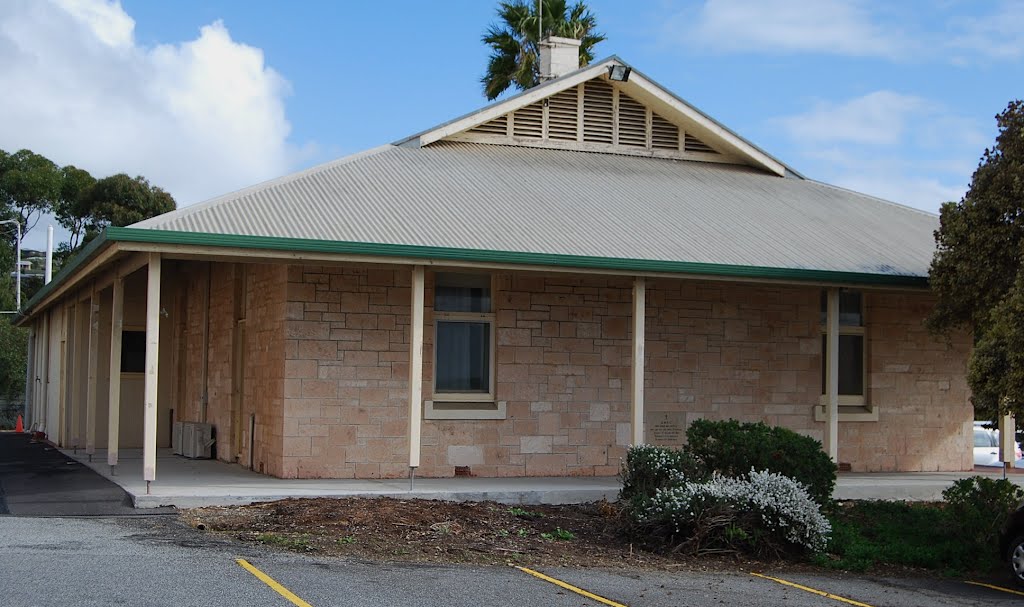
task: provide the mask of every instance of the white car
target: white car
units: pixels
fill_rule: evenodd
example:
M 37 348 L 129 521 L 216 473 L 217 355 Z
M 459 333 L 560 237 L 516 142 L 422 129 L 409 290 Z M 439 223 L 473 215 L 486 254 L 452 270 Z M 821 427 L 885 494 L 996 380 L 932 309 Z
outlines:
M 988 429 L 984 427 L 985 422 L 975 422 L 974 429 L 974 466 L 993 466 L 1002 467 L 1004 463 L 1000 461 L 999 452 L 999 434 L 998 430 Z M 1015 443 L 1015 459 L 1020 460 L 1024 457 L 1019 443 Z

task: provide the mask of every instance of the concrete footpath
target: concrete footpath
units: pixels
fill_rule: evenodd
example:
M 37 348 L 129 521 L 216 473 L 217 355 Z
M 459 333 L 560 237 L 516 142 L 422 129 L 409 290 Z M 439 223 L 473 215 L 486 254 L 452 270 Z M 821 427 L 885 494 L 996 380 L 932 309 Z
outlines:
M 91 461 L 82 451 L 65 453 L 121 486 L 130 496 L 136 508 L 145 508 L 172 505 L 182 508 L 212 505 L 234 505 L 296 497 L 385 497 L 467 501 L 489 500 L 512 504 L 547 504 L 574 503 L 616 499 L 620 486 L 617 478 L 568 477 L 416 479 L 411 488 L 409 479 L 367 480 L 337 479 L 279 479 L 256 473 L 237 465 L 208 460 L 191 460 L 173 455 L 166 449 L 158 451 L 156 479 L 148 489 L 142 477 L 142 456 L 139 450 L 122 451 L 115 476 L 106 464 L 106 452 L 98 449 Z M 1003 472 L 998 469 L 983 469 L 977 472 L 947 473 L 840 473 L 834 495 L 839 500 L 867 499 L 939 501 L 943 490 L 959 479 L 976 474 L 1000 478 Z M 1007 478 L 1024 485 L 1024 475 L 1011 475 Z

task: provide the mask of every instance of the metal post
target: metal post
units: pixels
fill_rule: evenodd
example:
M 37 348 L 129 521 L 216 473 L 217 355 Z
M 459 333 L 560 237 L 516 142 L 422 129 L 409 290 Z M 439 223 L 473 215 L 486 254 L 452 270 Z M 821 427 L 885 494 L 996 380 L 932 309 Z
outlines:
M 17 242 L 16 283 L 16 308 L 20 313 L 21 309 L 21 288 L 22 266 L 21 241 L 22 237 L 21 232 L 21 224 L 16 222 L 17 228 Z
M 52 225 L 47 227 L 47 243 L 45 260 L 44 279 L 44 284 L 48 284 L 52 278 L 53 245 L 53 238 L 54 230 Z

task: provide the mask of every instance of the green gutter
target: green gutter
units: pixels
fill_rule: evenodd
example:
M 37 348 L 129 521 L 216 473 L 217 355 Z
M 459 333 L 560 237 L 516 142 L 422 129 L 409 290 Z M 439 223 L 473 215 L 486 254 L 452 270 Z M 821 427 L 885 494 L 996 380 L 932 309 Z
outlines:
M 686 262 L 485 250 L 442 247 L 352 242 L 290 238 L 111 227 L 104 232 L 109 241 L 160 244 L 171 244 L 351 255 L 558 267 L 565 267 L 638 272 L 672 273 L 720 277 L 763 279 L 872 286 L 927 287 L 927 277 L 805 269 L 797 269 Z
M 443 247 L 353 242 L 160 230 L 123 227 L 109 227 L 71 258 L 50 282 L 33 296 L 16 322 L 22 321 L 43 298 L 111 243 L 116 242 L 241 248 L 246 249 L 338 254 L 432 260 L 596 269 L 640 273 L 647 272 L 707 276 L 857 285 L 926 288 L 928 284 L 926 277 L 916 276 L 703 263 L 486 250 Z
M 59 285 L 82 266 L 93 258 L 106 247 L 110 240 L 108 233 L 104 231 L 73 255 L 63 266 L 57 274 L 30 299 L 14 322 L 18 324 L 26 317 L 36 304 L 47 296 Z

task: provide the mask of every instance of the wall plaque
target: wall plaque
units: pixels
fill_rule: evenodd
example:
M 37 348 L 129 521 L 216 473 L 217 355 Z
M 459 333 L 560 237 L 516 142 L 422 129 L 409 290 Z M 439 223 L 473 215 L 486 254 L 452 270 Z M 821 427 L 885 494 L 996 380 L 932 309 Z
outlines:
M 685 436 L 685 413 L 653 412 L 648 417 L 646 442 L 655 445 L 677 447 L 682 446 Z

